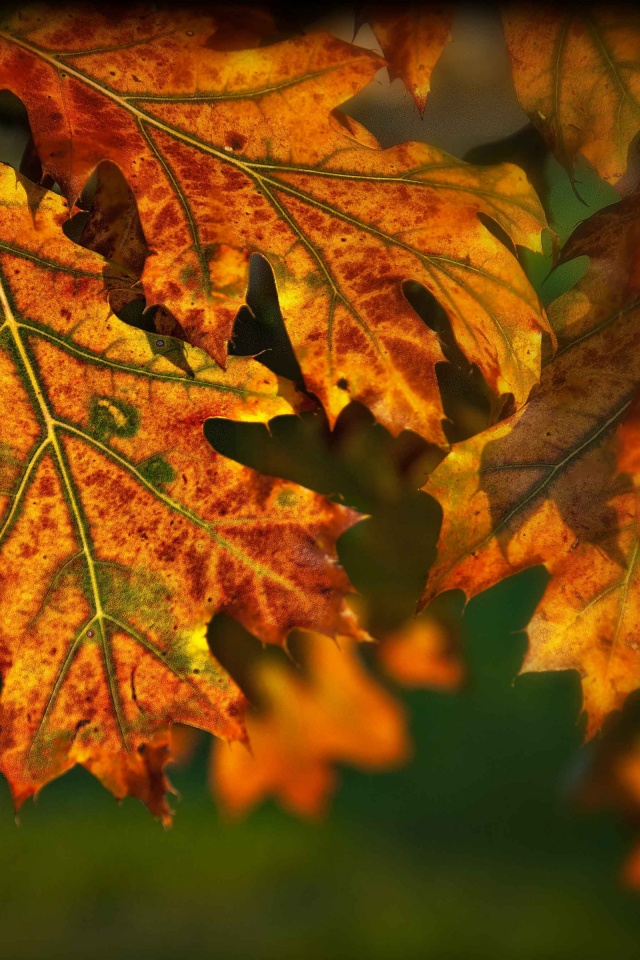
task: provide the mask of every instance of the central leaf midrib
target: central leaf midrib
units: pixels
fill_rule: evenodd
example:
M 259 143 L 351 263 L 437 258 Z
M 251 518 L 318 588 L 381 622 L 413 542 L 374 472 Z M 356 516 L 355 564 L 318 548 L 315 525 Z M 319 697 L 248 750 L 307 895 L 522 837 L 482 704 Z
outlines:
M 20 497 L 29 488 L 35 467 L 48 447 L 53 447 L 54 462 L 67 498 L 89 577 L 93 615 L 76 633 L 70 643 L 44 707 L 43 713 L 29 748 L 27 756 L 31 757 L 78 651 L 85 640 L 88 628 L 95 623 L 99 636 L 106 679 L 118 731 L 124 750 L 130 751 L 126 730 L 126 724 L 118 689 L 112 650 L 104 626 L 105 619 L 114 620 L 104 607 L 96 575 L 89 524 L 85 518 L 80 496 L 73 483 L 71 470 L 58 436 L 58 431 L 66 431 L 74 434 L 129 471 L 159 499 L 193 523 L 204 528 L 216 543 L 263 576 L 276 581 L 288 590 L 295 590 L 295 585 L 271 571 L 266 570 L 218 534 L 213 527 L 162 493 L 140 474 L 130 462 L 105 446 L 83 430 L 66 423 L 53 415 L 47 392 L 21 334 L 22 323 L 14 316 L 11 304 L 0 275 L 0 301 L 5 317 L 2 327 L 10 330 L 25 374 L 29 382 L 34 403 L 40 411 L 45 434 L 31 456 L 19 485 Z M 2 537 L 6 532 L 20 503 L 16 498 L 2 529 Z M 32 328 L 38 333 L 43 334 L 38 328 Z M 142 647 L 150 649 L 146 643 Z

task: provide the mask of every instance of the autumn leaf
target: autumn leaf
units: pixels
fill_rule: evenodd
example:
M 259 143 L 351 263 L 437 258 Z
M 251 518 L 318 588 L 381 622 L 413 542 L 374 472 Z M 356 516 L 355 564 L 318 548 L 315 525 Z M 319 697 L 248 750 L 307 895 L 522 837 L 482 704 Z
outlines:
M 472 167 L 422 143 L 380 150 L 367 132 L 333 112 L 371 79 L 382 62 L 369 52 L 318 33 L 253 50 L 224 52 L 215 49 L 217 18 L 165 12 L 113 17 L 85 8 L 56 12 L 42 9 L 17 13 L 0 32 L 0 81 L 25 101 L 44 171 L 58 181 L 72 203 L 99 162 L 108 159 L 120 167 L 135 196 L 149 252 L 141 278 L 148 305 L 162 304 L 176 319 L 185 337 L 223 364 L 234 319 L 245 298 L 249 255 L 263 253 L 274 271 L 283 315 L 308 389 L 321 399 L 332 423 L 351 399 L 362 401 L 394 433 L 408 428 L 443 446 L 442 409 L 434 367 L 443 358 L 437 336 L 417 316 L 402 293 L 404 280 L 419 281 L 438 298 L 450 316 L 456 338 L 469 361 L 477 364 L 492 390 L 524 402 L 539 375 L 541 336 L 549 328 L 537 298 L 515 258 L 478 218 L 492 217 L 516 244 L 539 250 L 545 214 L 523 172 L 514 166 Z
M 400 78 L 413 98 L 422 116 L 430 89 L 431 74 L 445 46 L 451 40 L 451 26 L 454 14 L 453 9 L 444 6 L 440 9 L 430 6 L 411 6 L 401 10 L 390 4 L 374 4 L 366 7 L 362 16 L 370 25 L 388 63 L 390 79 Z
M 503 21 L 516 92 L 523 107 L 549 144 L 559 161 L 571 174 L 577 154 L 581 153 L 595 168 L 600 176 L 613 185 L 618 184 L 627 170 L 629 145 L 640 130 L 640 16 L 628 6 L 587 8 L 541 5 L 537 6 L 509 5 L 503 9 Z
M 2 673 L 0 764 L 17 803 L 78 761 L 110 785 L 134 782 L 146 757 L 135 758 L 170 721 L 193 724 L 227 739 L 243 739 L 244 696 L 209 652 L 205 630 L 214 611 L 226 611 L 265 641 L 279 643 L 296 626 L 362 637 L 343 599 L 350 583 L 337 563 L 335 540 L 357 515 L 295 484 L 264 477 L 215 453 L 204 438 L 203 425 L 208 416 L 263 422 L 293 409 L 285 395 L 292 390 L 256 361 L 232 357 L 223 372 L 201 350 L 130 327 L 110 313 L 104 274 L 118 267 L 67 239 L 61 229 L 68 215 L 64 200 L 31 184 L 7 167 L 0 167 L 0 273 L 0 407 L 0 669 Z
M 171 825 L 173 812 L 167 800 L 167 794 L 176 792 L 165 774 L 165 768 L 171 759 L 171 741 L 167 729 L 159 729 L 148 742 L 142 743 L 133 751 L 122 750 L 118 752 L 96 751 L 94 747 L 87 744 L 84 750 L 81 745 L 75 757 L 76 763 L 82 763 L 119 800 L 133 795 L 143 802 L 150 812 L 166 826 Z
M 323 814 L 336 782 L 335 764 L 346 763 L 368 771 L 388 769 L 406 761 L 409 749 L 403 711 L 398 703 L 365 671 L 358 658 L 354 644 L 340 637 L 339 646 L 326 637 L 310 634 L 305 636 L 305 673 L 299 676 L 289 664 L 262 662 L 257 664 L 254 680 L 261 697 L 261 708 L 247 715 L 250 751 L 245 746 L 216 743 L 212 754 L 211 773 L 212 789 L 220 806 L 229 816 L 242 816 L 262 799 L 272 795 L 289 811 L 305 817 L 317 817 Z
M 581 673 L 589 733 L 596 731 L 606 713 L 620 707 L 626 696 L 639 685 L 640 670 L 640 549 L 631 484 L 616 470 L 615 435 L 640 381 L 640 358 L 636 349 L 640 328 L 640 269 L 637 255 L 640 226 L 640 197 L 634 196 L 594 216 L 576 231 L 565 249 L 565 257 L 589 256 L 590 268 L 579 283 L 552 304 L 548 311 L 559 336 L 558 354 L 543 371 L 539 389 L 523 410 L 453 449 L 423 488 L 441 502 L 444 513 L 436 563 L 431 571 L 424 600 L 443 590 L 461 588 L 469 597 L 526 567 L 544 563 L 552 577 L 528 629 L 529 646 L 524 671 L 576 669 Z
M 377 660 L 386 674 L 404 686 L 451 690 L 458 688 L 466 675 L 460 653 L 460 642 L 453 625 L 432 615 L 424 614 L 407 622 L 385 636 L 377 646 Z
M 629 475 L 636 485 L 640 484 L 640 395 L 636 395 L 623 421 L 618 433 L 617 444 L 617 460 L 620 471 Z

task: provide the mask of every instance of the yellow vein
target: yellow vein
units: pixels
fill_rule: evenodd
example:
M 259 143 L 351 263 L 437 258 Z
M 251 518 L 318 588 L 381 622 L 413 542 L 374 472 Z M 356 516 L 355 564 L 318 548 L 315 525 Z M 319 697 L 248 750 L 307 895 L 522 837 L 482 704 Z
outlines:
M 13 502 L 8 515 L 0 530 L 0 543 L 10 528 L 20 505 L 23 497 L 28 487 L 30 478 L 41 458 L 45 450 L 50 443 L 50 439 L 47 435 L 41 442 L 36 450 L 33 454 L 23 475 L 17 490 L 13 495 Z
M 55 453 L 59 472 L 66 492 L 87 565 L 95 615 L 97 620 L 101 620 L 103 612 L 95 565 L 83 516 L 56 431 L 56 422 L 50 412 L 20 333 L 18 322 L 14 316 L 3 284 L 0 281 L 0 304 L 4 310 L 5 320 L 11 331 L 18 353 L 47 430 L 47 437 Z
M 94 447 L 135 477 L 138 482 L 171 509 L 198 527 L 204 530 L 222 547 L 245 564 L 263 576 L 294 592 L 298 589 L 296 585 L 281 575 L 263 567 L 238 548 L 234 546 L 218 534 L 215 529 L 215 524 L 206 521 L 152 484 L 131 462 L 86 432 L 64 421 L 56 420 L 55 426 L 64 431 L 78 436 L 86 443 Z

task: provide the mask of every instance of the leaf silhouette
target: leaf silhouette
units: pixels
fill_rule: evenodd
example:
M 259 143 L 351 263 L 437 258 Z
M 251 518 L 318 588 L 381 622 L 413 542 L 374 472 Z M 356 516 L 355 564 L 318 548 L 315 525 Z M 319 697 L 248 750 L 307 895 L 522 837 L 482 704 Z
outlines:
M 510 164 L 477 169 L 423 144 L 406 144 L 383 151 L 354 121 L 341 121 L 333 111 L 371 80 L 381 61 L 370 53 L 319 33 L 253 50 L 224 52 L 215 49 L 217 18 L 164 12 L 115 17 L 83 8 L 57 13 L 42 8 L 18 13 L 0 29 L 0 82 L 21 97 L 27 108 L 44 171 L 58 181 L 69 201 L 73 201 L 100 160 L 118 164 L 135 195 L 149 252 L 141 278 L 148 305 L 162 304 L 177 320 L 185 338 L 224 364 L 234 318 L 244 301 L 249 255 L 262 252 L 274 271 L 282 311 L 307 387 L 323 402 L 332 423 L 351 399 L 362 401 L 394 434 L 407 427 L 446 447 L 434 364 L 443 359 L 437 336 L 419 320 L 402 293 L 402 283 L 410 278 L 426 286 L 448 311 L 457 340 L 470 361 L 477 364 L 494 393 L 513 394 L 520 405 L 539 376 L 541 336 L 549 328 L 539 301 L 514 257 L 478 219 L 478 213 L 493 218 L 518 245 L 539 249 L 545 214 L 523 172 Z
M 578 669 L 581 675 L 590 735 L 609 711 L 620 707 L 626 696 L 639 685 L 640 553 L 634 494 L 628 481 L 616 471 L 615 434 L 629 408 L 640 378 L 640 361 L 636 347 L 640 325 L 640 275 L 637 264 L 640 198 L 633 196 L 589 219 L 568 241 L 565 256 L 589 255 L 591 267 L 578 284 L 552 304 L 548 311 L 560 338 L 558 353 L 543 371 L 540 387 L 523 410 L 453 449 L 424 488 L 442 503 L 444 514 L 437 561 L 431 571 L 424 600 L 445 589 L 460 588 L 470 597 L 511 574 L 535 564 L 544 564 L 553 576 L 528 628 L 530 645 L 523 670 Z
M 595 168 L 601 177 L 613 185 L 619 183 L 627 170 L 629 145 L 640 129 L 640 16 L 626 5 L 592 8 L 510 5 L 503 9 L 503 21 L 517 95 L 524 109 L 545 138 L 559 161 L 571 174 L 577 153 L 581 153 Z
M 357 515 L 297 485 L 264 477 L 215 453 L 204 438 L 203 423 L 210 416 L 261 422 L 293 410 L 285 395 L 292 389 L 252 359 L 232 358 L 222 372 L 202 350 L 130 327 L 110 313 L 103 258 L 68 241 L 61 229 L 68 215 L 65 202 L 4 167 L 0 169 L 0 306 L 0 621 L 0 669 L 2 673 L 0 763 L 18 803 L 77 761 L 94 770 L 108 786 L 133 780 L 142 762 L 134 753 L 170 722 L 191 723 L 228 739 L 243 738 L 244 696 L 209 652 L 205 628 L 214 611 L 227 611 L 264 641 L 281 643 L 294 625 L 332 633 L 362 636 L 343 600 L 349 582 L 336 561 L 335 540 Z

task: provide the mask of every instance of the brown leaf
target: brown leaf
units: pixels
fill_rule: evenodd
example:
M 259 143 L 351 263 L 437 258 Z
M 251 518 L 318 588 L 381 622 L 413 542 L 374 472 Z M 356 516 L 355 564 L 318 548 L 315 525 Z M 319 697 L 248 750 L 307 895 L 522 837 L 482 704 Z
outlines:
M 25 101 L 45 172 L 59 181 L 66 196 L 75 199 L 95 167 L 104 159 L 119 164 L 135 196 L 149 249 L 142 278 L 148 305 L 163 304 L 184 336 L 224 364 L 234 319 L 245 298 L 248 259 L 253 252 L 265 254 L 274 271 L 283 314 L 308 389 L 319 397 L 333 422 L 351 399 L 362 401 L 395 434 L 407 427 L 444 446 L 443 412 L 433 365 L 443 358 L 437 335 L 422 323 L 401 292 L 406 279 L 422 282 L 446 308 L 460 346 L 497 394 L 512 393 L 521 405 L 539 376 L 541 336 L 549 328 L 538 299 L 512 254 L 478 219 L 479 213 L 495 219 L 515 243 L 538 250 L 545 215 L 523 172 L 510 164 L 476 169 L 423 144 L 405 144 L 382 152 L 331 114 L 370 80 L 381 63 L 374 55 L 325 35 L 314 34 L 250 51 L 219 52 L 212 40 L 225 17 L 162 12 L 116 17 L 79 7 L 67 11 L 20 11 L 0 31 L 0 81 Z
M 171 760 L 170 739 L 167 730 L 159 730 L 148 742 L 140 744 L 137 750 L 131 752 L 121 751 L 114 753 L 98 753 L 89 747 L 84 755 L 81 747 L 77 752 L 76 763 L 82 763 L 118 800 L 133 795 L 146 805 L 150 812 L 166 826 L 171 825 L 173 812 L 167 801 L 167 794 L 175 792 L 164 771 L 166 764 Z
M 636 486 L 640 485 L 640 395 L 636 395 L 623 421 L 618 434 L 617 448 L 618 454 L 618 467 L 623 472 L 629 474 Z
M 454 13 L 453 9 L 444 5 L 440 8 L 415 5 L 400 9 L 391 3 L 368 5 L 363 12 L 363 19 L 369 23 L 389 65 L 390 80 L 400 77 L 414 100 L 422 116 L 430 89 L 431 74 L 445 46 L 451 40 L 451 29 Z
M 523 410 L 453 449 L 424 488 L 442 503 L 444 514 L 437 561 L 431 571 L 424 600 L 445 589 L 462 588 L 469 597 L 526 567 L 543 563 L 553 576 L 528 629 L 530 645 L 524 670 L 578 669 L 582 677 L 589 734 L 595 731 L 608 711 L 620 707 L 627 694 L 637 687 L 640 674 L 640 622 L 639 543 L 631 484 L 616 472 L 614 438 L 640 380 L 640 358 L 636 349 L 640 328 L 640 272 L 637 258 L 640 200 L 634 196 L 592 218 L 568 241 L 571 254 L 590 256 L 590 268 L 578 285 L 550 306 L 550 317 L 559 333 L 559 352 L 543 371 L 540 387 Z
M 545 138 L 559 161 L 571 172 L 578 152 L 585 156 L 602 178 L 614 185 L 619 183 L 627 170 L 629 145 L 640 130 L 640 16 L 628 5 L 611 5 L 598 7 L 542 6 L 517 4 L 503 8 L 503 20 L 517 95 L 524 109 Z

